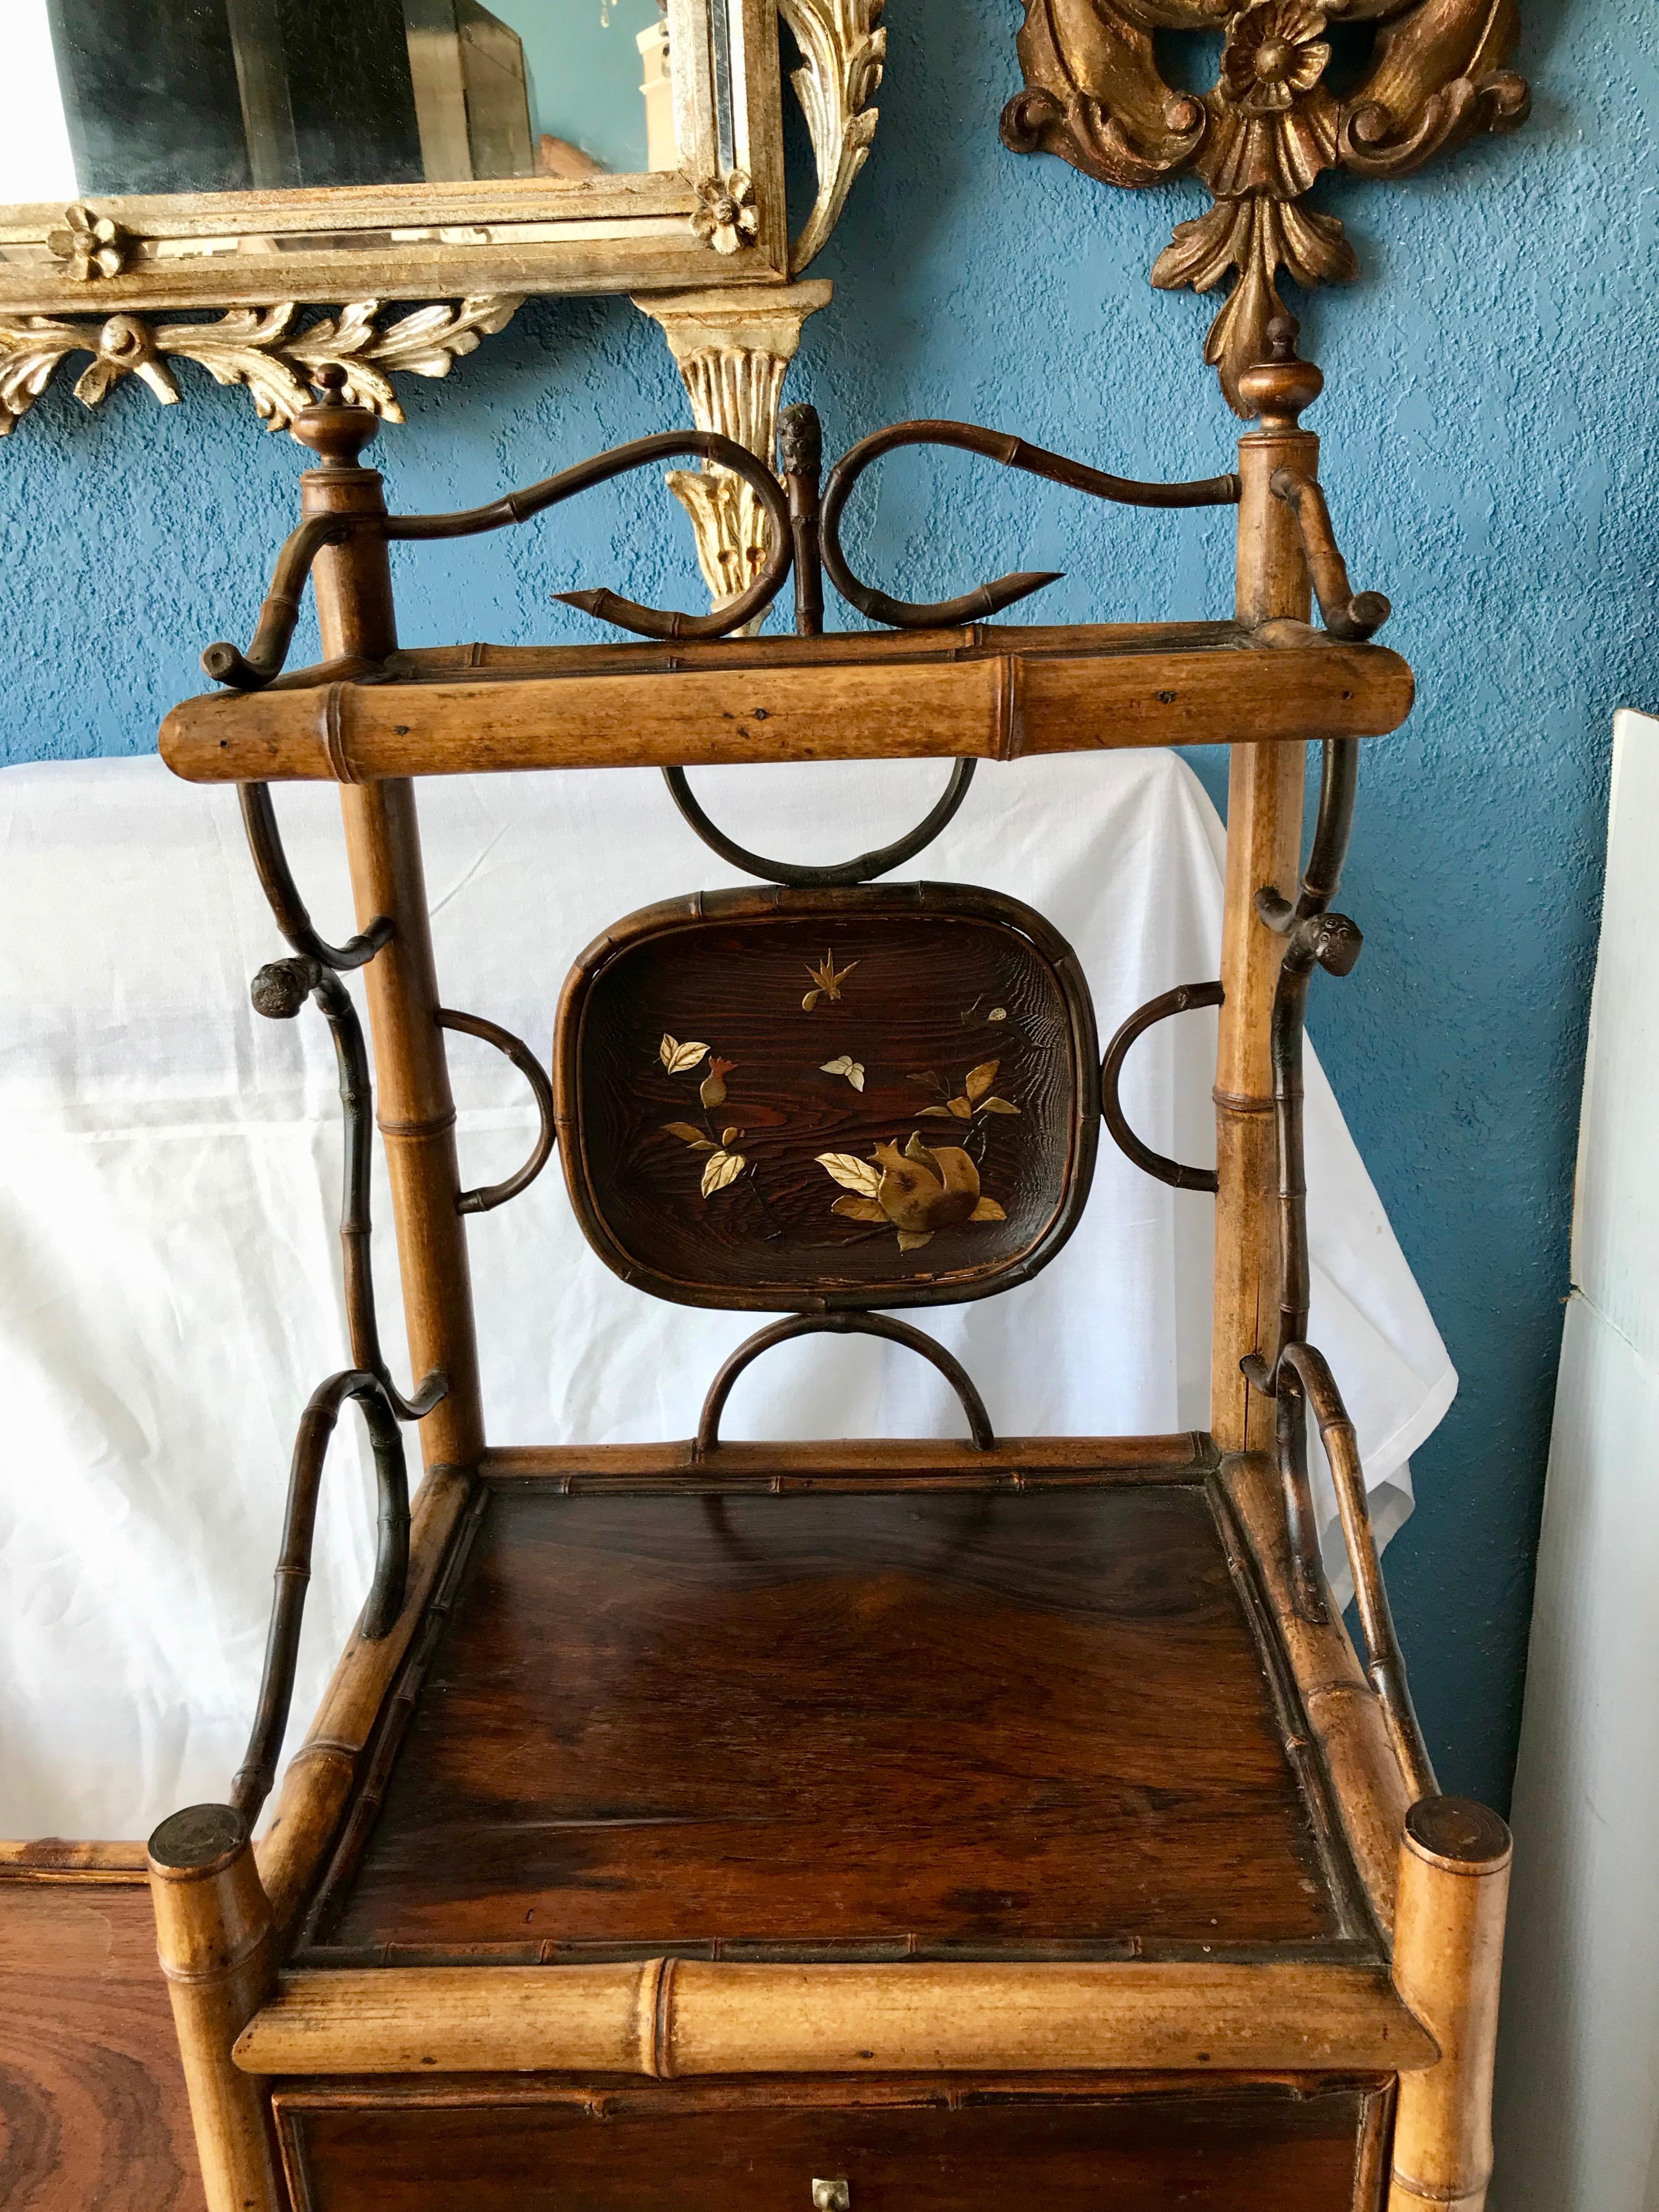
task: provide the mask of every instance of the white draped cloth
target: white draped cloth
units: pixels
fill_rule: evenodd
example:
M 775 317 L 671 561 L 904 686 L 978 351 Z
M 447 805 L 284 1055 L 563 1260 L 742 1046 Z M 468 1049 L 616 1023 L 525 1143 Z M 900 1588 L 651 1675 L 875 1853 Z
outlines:
M 22 766 L 0 775 L 0 1358 L 6 1420 L 0 1468 L 0 1835 L 140 1836 L 172 1808 L 226 1795 L 255 1702 L 293 1431 L 309 1389 L 348 1360 L 337 1239 L 341 1136 L 331 1044 L 313 1009 L 285 1024 L 252 1012 L 248 979 L 283 948 L 252 875 L 233 791 L 185 787 L 152 758 Z M 608 923 L 662 896 L 740 880 L 684 828 L 653 772 L 603 770 L 428 781 L 419 793 L 441 997 L 514 1030 L 545 1056 L 561 981 L 575 955 Z M 993 886 L 1036 906 L 1073 942 L 1090 980 L 1103 1037 L 1152 995 L 1218 974 L 1224 832 L 1206 795 L 1177 756 L 1143 750 L 983 766 L 956 823 L 906 873 Z M 1005 1434 L 1149 1433 L 1206 1425 L 1212 1200 L 1146 1178 L 1103 1138 L 1091 1203 L 1077 1233 L 1044 1273 L 1003 1297 L 912 1316 L 963 1359 Z M 709 1376 L 757 1317 L 663 1305 L 623 1285 L 584 1244 L 554 1163 L 526 1195 L 469 1224 L 489 1432 L 493 1443 L 642 1441 L 688 1436 Z M 1357 1425 L 1382 1536 L 1411 1510 L 1409 1457 L 1450 1404 L 1456 1377 L 1322 1072 L 1309 1054 L 1307 1128 L 1315 1338 L 1329 1356 Z M 933 1368 L 896 1346 L 822 1337 L 781 1346 L 746 1373 L 727 1411 L 726 1434 L 781 1437 L 957 1433 L 961 1414 Z M 714 817 L 750 848 L 826 861 L 871 848 L 926 811 L 941 779 L 937 763 L 710 770 L 696 784 Z M 373 1489 L 349 1413 L 326 1468 L 294 1715 L 301 1733 L 365 1593 L 373 1559 Z M 1157 1026 L 1131 1052 L 1123 1094 L 1131 1123 L 1153 1148 L 1200 1165 L 1212 1156 L 1213 1013 L 1191 1013 Z M 526 1156 L 536 1123 L 522 1077 L 484 1044 L 450 1037 L 464 1178 L 495 1181 Z M 352 927 L 336 793 L 312 785 L 276 793 L 291 865 L 320 930 L 337 939 Z M 389 1205 L 377 1182 L 377 1279 L 389 1358 L 406 1380 Z M 1317 1463 L 1328 1557 L 1346 1589 L 1333 1498 Z

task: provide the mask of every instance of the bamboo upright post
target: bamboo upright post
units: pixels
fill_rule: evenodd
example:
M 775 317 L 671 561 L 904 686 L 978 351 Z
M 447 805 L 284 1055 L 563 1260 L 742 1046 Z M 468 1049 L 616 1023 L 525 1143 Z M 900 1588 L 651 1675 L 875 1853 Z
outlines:
M 1220 1017 L 1216 1085 L 1217 1170 L 1211 1429 L 1222 1452 L 1272 1449 L 1271 1402 L 1253 1395 L 1239 1366 L 1273 1326 L 1278 1301 L 1275 1141 L 1269 1020 L 1284 943 L 1255 915 L 1254 901 L 1261 887 L 1290 890 L 1300 863 L 1305 744 L 1235 744 L 1230 767 L 1222 976 L 1225 997 Z M 1297 419 L 1322 388 L 1322 375 L 1280 343 L 1276 358 L 1244 372 L 1240 390 L 1259 413 L 1261 427 L 1241 438 L 1236 617 L 1250 629 L 1276 619 L 1306 623 L 1312 607 L 1310 579 L 1297 518 L 1268 489 L 1274 470 L 1286 465 L 1310 477 L 1317 471 L 1318 441 Z
M 238 2035 L 275 1989 L 277 1966 L 269 1906 L 257 1872 L 246 1821 L 228 1806 L 204 1805 L 185 1809 L 164 1821 L 149 1839 L 149 1861 L 161 1964 L 167 1980 L 209 2212 L 277 2212 L 281 2203 L 267 2118 L 258 2081 L 233 2063 L 232 2049 Z
M 441 1032 L 435 1021 L 438 998 L 413 784 L 406 777 L 355 784 L 340 760 L 342 812 L 360 927 L 382 915 L 394 923 L 392 937 L 364 970 L 375 1065 L 378 1123 L 386 1151 L 414 1383 L 436 1368 L 447 1376 L 447 1395 L 419 1425 L 425 1465 L 473 1465 L 483 1447 L 476 1340 L 454 1133 L 454 1110 Z M 397 647 L 387 545 L 379 538 L 354 534 L 318 555 L 314 580 L 324 653 L 380 659 Z M 383 514 L 382 479 L 356 459 L 379 426 L 372 412 L 334 402 L 305 410 L 294 434 L 319 454 L 320 465 L 301 477 L 304 517 Z
M 1470 1800 L 1434 1796 L 1421 1800 L 1408 1811 L 1401 1847 L 1393 1972 L 1399 1993 L 1437 2040 L 1442 2055 L 1435 2066 L 1401 2076 L 1388 2212 L 1483 2212 L 1492 2162 L 1491 2111 L 1502 1953 L 1510 1865 L 1510 1838 L 1505 1822 L 1486 1808 Z

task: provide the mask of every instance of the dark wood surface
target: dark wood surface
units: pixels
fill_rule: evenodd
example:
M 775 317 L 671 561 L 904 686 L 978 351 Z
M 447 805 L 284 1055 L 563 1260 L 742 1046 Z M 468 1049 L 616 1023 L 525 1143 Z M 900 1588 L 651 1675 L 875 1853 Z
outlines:
M 1345 1882 L 1289 1761 L 1261 1656 L 1201 1485 L 1131 1483 L 1050 1490 L 573 1495 L 530 1482 L 501 1486 L 481 1521 L 362 1857 L 313 1926 L 332 1948 L 504 1946 L 521 1958 L 679 1948 L 811 1954 L 818 1948 L 1089 1955 L 1343 1942 L 1358 1934 Z
M 7 2212 L 203 2212 L 204 2203 L 167 1990 L 156 1960 L 155 1928 L 147 1881 L 0 1880 L 0 2203 Z
M 562 1005 L 554 1056 L 562 1158 L 578 1218 L 596 1249 L 629 1280 L 684 1303 L 777 1310 L 802 1306 L 924 1304 L 986 1294 L 1023 1279 L 1059 1249 L 1088 1195 L 1098 1115 L 1097 1051 L 1092 1015 L 1070 948 L 1017 902 L 969 887 L 878 886 L 817 894 L 761 891 L 704 895 L 698 920 L 680 900 L 621 921 L 574 971 Z M 719 1158 L 740 1162 L 730 1181 L 704 1194 L 704 1170 Z M 902 1156 L 917 1146 L 947 1148 L 949 1171 Z M 878 1146 L 887 1146 L 889 1209 L 877 1201 Z M 672 1041 L 691 1064 L 677 1073 L 664 1062 Z M 963 1218 L 977 1199 L 1005 1218 Z M 849 1165 L 870 1180 L 862 1194 L 846 1182 Z M 820 1163 L 826 1153 L 842 1162 L 839 1178 Z M 901 1229 L 927 1240 L 902 1247 Z
M 1386 2094 L 1376 2084 L 1327 2082 L 1195 2087 L 1185 2084 L 1059 2098 L 1006 2088 L 946 2087 L 915 2082 L 868 2085 L 855 2101 L 842 2085 L 780 2085 L 618 2094 L 603 2087 L 492 2100 L 476 2087 L 392 2103 L 381 2090 L 278 2094 L 280 2124 L 300 2212 L 810 2212 L 814 2179 L 847 2180 L 852 2212 L 1020 2212 L 1036 2203 L 1066 2212 L 1375 2212 L 1375 2185 L 1356 2196 L 1361 2142 L 1378 2127 Z

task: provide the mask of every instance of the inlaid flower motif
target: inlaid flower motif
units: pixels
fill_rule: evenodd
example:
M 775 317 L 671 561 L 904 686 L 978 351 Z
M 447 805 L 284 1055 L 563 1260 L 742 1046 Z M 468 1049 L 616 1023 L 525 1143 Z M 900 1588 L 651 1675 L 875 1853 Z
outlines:
M 981 1196 L 978 1168 L 964 1149 L 952 1146 L 928 1146 L 914 1133 L 902 1153 L 893 1143 L 878 1143 L 869 1163 L 850 1154 L 828 1153 L 817 1156 L 819 1163 L 847 1194 L 832 1203 L 832 1213 L 866 1222 L 888 1222 L 896 1231 L 901 1249 L 909 1251 L 926 1244 L 936 1231 L 971 1223 L 1006 1219 L 1005 1211 L 996 1201 Z
M 1332 52 L 1325 39 L 1326 15 L 1304 0 L 1257 0 L 1230 18 L 1218 92 L 1224 103 L 1252 115 L 1279 114 L 1290 110 L 1297 95 L 1310 91 L 1321 80 Z
M 815 987 L 804 996 L 801 1003 L 804 1011 L 810 1012 L 821 1001 L 834 1002 L 841 999 L 841 984 L 857 965 L 857 962 L 850 962 L 843 968 L 837 969 L 834 963 L 832 952 L 827 951 L 822 963 L 816 966 L 807 964 L 805 970 Z
M 710 1072 L 700 1086 L 700 1102 L 705 1109 L 711 1110 L 726 1103 L 727 1093 L 725 1077 L 734 1070 L 735 1063 L 713 1054 L 710 1060 Z
M 692 232 L 723 255 L 731 255 L 756 236 L 758 228 L 758 214 L 752 182 L 746 172 L 736 168 L 723 176 L 710 179 L 699 185 L 699 204 L 691 219 Z
M 745 1132 L 739 1127 L 724 1127 L 718 1143 L 691 1123 L 678 1121 L 663 1125 L 664 1130 L 697 1152 L 707 1155 L 701 1176 L 701 1192 L 705 1200 L 730 1187 L 748 1164 L 746 1156 L 732 1148 Z M 657 1054 L 663 1068 L 672 1076 L 693 1072 L 708 1054 L 710 1070 L 700 1084 L 699 1100 L 706 1112 L 711 1115 L 727 1102 L 726 1078 L 738 1065 L 712 1051 L 703 1041 L 682 1042 L 665 1032 Z
M 58 258 L 67 263 L 69 276 L 82 283 L 119 274 L 125 265 L 127 234 L 112 218 L 97 216 L 89 207 L 78 203 L 65 209 L 64 227 L 48 233 L 47 249 Z

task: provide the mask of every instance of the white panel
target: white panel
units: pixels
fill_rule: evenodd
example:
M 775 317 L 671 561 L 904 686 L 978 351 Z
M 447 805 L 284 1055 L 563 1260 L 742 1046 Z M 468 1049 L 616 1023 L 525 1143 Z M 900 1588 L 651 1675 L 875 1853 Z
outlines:
M 1568 1305 L 1546 1498 L 1513 1820 L 1516 1845 L 1498 2075 L 1498 2168 L 1491 2212 L 1659 2212 L 1659 1888 L 1653 1875 L 1659 1813 L 1659 1492 L 1654 1442 L 1659 1430 L 1659 1156 L 1653 1137 L 1659 1056 L 1659 720 L 1626 712 L 1616 717 L 1606 891 L 1581 1121 L 1573 1243 L 1574 1294 Z
M 9 1422 L 0 1472 L 0 1833 L 140 1834 L 176 1805 L 221 1794 L 240 1753 L 257 1686 L 291 1428 L 308 1389 L 344 1356 L 335 1236 L 339 1107 L 325 1025 L 260 1022 L 247 1006 L 247 976 L 281 948 L 246 858 L 232 793 L 177 783 L 154 757 L 9 769 L 0 784 L 0 1361 Z M 648 773 L 438 780 L 420 793 L 437 957 L 447 1002 L 489 1013 L 544 1051 L 565 968 L 592 935 L 643 900 L 736 878 L 695 842 Z M 1127 752 L 983 769 L 963 811 L 927 857 L 929 875 L 1007 889 L 1045 911 L 1078 949 L 1106 1030 L 1153 994 L 1216 974 L 1222 900 L 1221 827 L 1190 769 L 1175 756 Z M 1208 1366 L 1212 1201 L 1149 1180 L 1106 1146 L 1084 1222 L 1049 1270 L 1003 1297 L 927 1315 L 927 1327 L 964 1359 L 1006 1433 L 1144 1432 L 1202 1424 Z M 752 1317 L 665 1306 L 623 1286 L 580 1242 L 556 1166 L 522 1200 L 470 1225 L 490 1432 L 501 1442 L 625 1441 L 689 1434 L 706 1383 Z M 1383 1533 L 1410 1507 L 1408 1458 L 1449 1402 L 1456 1377 L 1312 1054 L 1307 1114 L 1316 1339 L 1328 1349 L 1355 1419 Z M 893 1347 L 814 1340 L 783 1347 L 745 1376 L 729 1412 L 732 1435 L 954 1434 L 960 1417 L 930 1367 Z M 937 763 L 714 769 L 698 790 L 732 835 L 820 858 L 870 848 L 933 800 Z M 372 1517 L 350 1420 L 327 1479 L 295 1711 L 302 1728 L 367 1581 Z M 1212 1132 L 1213 1017 L 1160 1024 L 1130 1055 L 1124 1106 L 1148 1143 L 1200 1164 Z M 452 1040 L 463 1175 L 487 1182 L 519 1164 L 534 1133 L 523 1079 L 486 1046 Z M 289 854 L 321 928 L 340 932 L 349 908 L 336 793 L 311 785 L 279 794 Z M 404 1372 L 390 1234 L 383 1225 L 376 1261 L 392 1364 Z
M 1659 1374 L 1592 1305 L 1576 1295 L 1568 1306 L 1540 1559 L 1521 1761 L 1512 1814 L 1516 1844 L 1504 2008 L 1492 2212 L 1644 2212 L 1659 2106 L 1659 1893 L 1654 1876 L 1659 1826 L 1659 1483 L 1653 1480 L 1653 1438 L 1659 1434 Z
M 1659 1250 L 1659 1148 L 1654 1142 L 1654 1109 L 1659 1099 L 1659 994 L 1654 959 L 1659 945 L 1659 720 L 1626 711 L 1615 718 L 1607 878 L 1588 1054 L 1579 1148 L 1573 1238 L 1573 1283 L 1650 1361 L 1659 1364 L 1659 1290 L 1654 1267 Z

